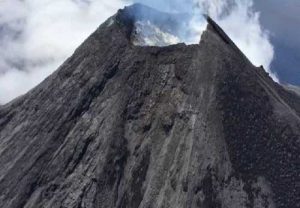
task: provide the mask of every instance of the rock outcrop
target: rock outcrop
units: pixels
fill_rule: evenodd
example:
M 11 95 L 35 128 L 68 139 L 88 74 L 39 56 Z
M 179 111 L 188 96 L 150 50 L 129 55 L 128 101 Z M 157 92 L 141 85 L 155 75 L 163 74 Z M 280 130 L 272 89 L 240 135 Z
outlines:
M 192 45 L 179 44 L 163 47 L 143 47 L 133 45 L 130 38 L 135 17 L 128 15 L 129 11 L 139 9 L 142 5 L 136 5 L 120 11 L 104 23 L 91 35 L 59 69 L 31 91 L 8 104 L 0 107 L 0 207 L 7 208 L 62 208 L 101 208 L 125 207 L 132 208 L 169 207 L 238 208 L 242 207 L 269 208 L 273 207 L 286 208 L 300 207 L 300 96 L 274 82 L 262 68 L 253 66 L 222 30 L 209 17 L 207 30 L 203 33 L 200 44 Z

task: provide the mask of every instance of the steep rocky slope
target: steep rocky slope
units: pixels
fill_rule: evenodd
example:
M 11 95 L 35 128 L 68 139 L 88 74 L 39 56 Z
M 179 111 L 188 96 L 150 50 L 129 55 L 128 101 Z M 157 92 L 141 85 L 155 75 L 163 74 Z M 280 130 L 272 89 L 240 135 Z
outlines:
M 278 207 L 291 208 L 300 207 L 300 161 L 299 157 L 300 145 L 300 97 L 273 82 L 262 68 L 254 67 L 219 27 L 210 18 L 207 29 L 202 36 L 200 44 L 194 45 L 179 44 L 165 47 L 144 47 L 132 45 L 131 34 L 136 17 L 132 12 L 141 8 L 140 4 L 120 11 L 97 29 L 56 72 L 27 94 L 0 108 L 0 207 L 11 208 L 26 208 L 41 207 L 46 208 L 72 207 L 76 208 L 121 207 L 190 207 L 219 208 L 247 207 L 265 208 Z

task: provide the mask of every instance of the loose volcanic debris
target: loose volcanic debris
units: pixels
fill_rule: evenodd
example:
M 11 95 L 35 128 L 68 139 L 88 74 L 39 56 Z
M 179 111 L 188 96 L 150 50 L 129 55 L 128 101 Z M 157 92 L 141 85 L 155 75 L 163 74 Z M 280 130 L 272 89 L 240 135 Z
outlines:
M 59 208 L 109 208 L 119 207 L 138 208 L 175 207 L 232 208 L 236 207 L 253 208 L 291 208 L 300 207 L 300 96 L 276 83 L 260 68 L 254 67 L 216 23 L 208 17 L 208 27 L 202 36 L 200 44 L 192 45 L 179 44 L 163 47 L 137 46 L 132 44 L 131 33 L 138 17 L 132 14 L 139 10 L 156 12 L 141 5 L 133 5 L 122 10 L 102 24 L 59 69 L 31 91 L 8 104 L 0 107 L 0 208 L 34 208 L 38 207 Z

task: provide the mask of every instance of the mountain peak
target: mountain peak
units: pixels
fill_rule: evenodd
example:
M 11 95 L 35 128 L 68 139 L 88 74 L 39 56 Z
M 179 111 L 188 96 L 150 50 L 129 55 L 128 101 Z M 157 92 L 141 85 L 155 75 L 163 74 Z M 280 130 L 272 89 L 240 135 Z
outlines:
M 98 28 L 59 69 L 27 94 L 0 108 L 0 207 L 17 208 L 52 207 L 84 207 L 88 208 L 101 207 L 109 208 L 118 207 L 142 208 L 161 207 L 211 207 L 274 208 L 298 207 L 299 203 L 299 173 L 300 97 L 295 93 L 285 89 L 276 83 L 260 68 L 254 67 L 236 47 L 224 32 L 210 19 L 208 28 L 203 34 L 200 44 L 191 45 L 179 44 L 162 47 L 155 47 L 134 45 L 132 41 L 132 33 L 136 19 L 132 12 L 141 7 L 148 11 L 147 7 L 137 5 L 121 10 Z
M 154 9 L 150 7 L 140 4 L 134 4 L 134 5 L 126 7 L 123 9 L 118 11 L 116 18 L 117 22 L 123 24 L 127 30 L 127 35 L 131 40 L 134 45 L 147 46 L 164 46 L 176 44 L 182 42 L 180 35 L 180 31 L 183 27 L 188 22 L 189 16 L 183 13 L 171 13 L 161 12 Z

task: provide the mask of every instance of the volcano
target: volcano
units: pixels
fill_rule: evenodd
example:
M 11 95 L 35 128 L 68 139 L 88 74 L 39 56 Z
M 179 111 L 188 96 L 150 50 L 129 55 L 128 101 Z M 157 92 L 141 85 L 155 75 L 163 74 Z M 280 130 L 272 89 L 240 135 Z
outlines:
M 0 108 L 0 208 L 114 208 L 154 208 L 158 207 L 199 208 L 291 208 L 300 207 L 300 97 L 297 92 L 274 82 L 262 67 L 255 67 L 215 22 L 206 16 L 208 24 L 199 44 L 188 45 L 177 42 L 176 28 L 185 18 L 158 12 L 142 5 L 134 5 L 120 10 L 100 26 L 74 53 L 63 65 L 34 89 Z M 164 18 L 160 25 L 153 17 L 152 13 L 160 13 L 154 17 Z M 145 27 L 148 35 L 142 36 Z

